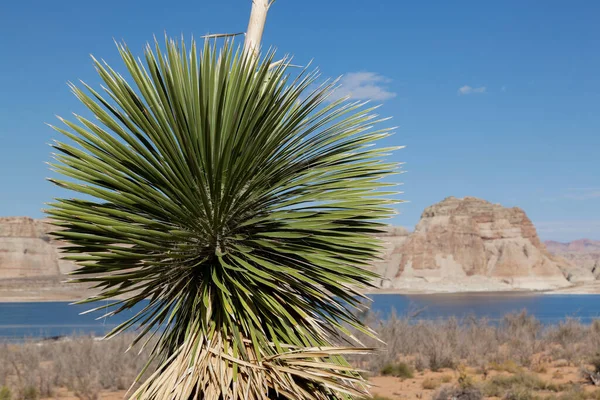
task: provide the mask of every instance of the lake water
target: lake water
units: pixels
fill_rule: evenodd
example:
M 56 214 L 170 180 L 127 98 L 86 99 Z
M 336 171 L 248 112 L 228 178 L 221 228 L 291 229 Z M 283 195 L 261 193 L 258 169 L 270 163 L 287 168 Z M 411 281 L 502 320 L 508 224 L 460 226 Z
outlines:
M 577 318 L 584 323 L 588 323 L 595 318 L 600 318 L 600 295 L 547 295 L 515 294 L 487 294 L 409 295 L 372 295 L 371 309 L 385 319 L 393 310 L 399 315 L 409 314 L 416 310 L 421 310 L 417 318 L 428 319 L 436 319 L 452 317 L 461 318 L 471 316 L 486 317 L 492 321 L 498 321 L 507 313 L 524 310 L 537 317 L 543 324 L 554 324 L 568 317 Z M 103 335 L 122 322 L 134 315 L 135 309 L 109 318 L 96 320 L 102 313 L 78 315 L 93 307 L 89 305 L 70 305 L 64 302 L 44 302 L 42 303 L 0 303 L 0 338 L 7 340 L 19 340 L 23 338 L 35 338 L 82 334 Z

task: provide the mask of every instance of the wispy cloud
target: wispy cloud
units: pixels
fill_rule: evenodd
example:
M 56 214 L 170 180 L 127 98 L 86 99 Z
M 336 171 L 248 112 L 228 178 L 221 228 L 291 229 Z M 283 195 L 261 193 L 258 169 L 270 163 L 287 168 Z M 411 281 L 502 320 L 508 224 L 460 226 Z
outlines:
M 550 197 L 542 197 L 539 201 L 546 202 L 554 202 L 567 200 L 582 201 L 600 199 L 600 188 L 596 187 L 584 187 L 580 188 L 572 188 L 564 189 L 554 196 Z
M 386 86 L 392 80 L 373 72 L 352 72 L 344 75 L 340 81 L 340 87 L 335 91 L 334 96 L 338 98 L 349 96 L 354 99 L 384 101 L 396 97 L 397 94 L 389 90 Z
M 484 86 L 476 87 L 472 87 L 468 85 L 464 85 L 458 89 L 458 94 L 461 95 L 475 94 L 480 93 L 478 94 L 485 93 L 486 91 L 486 87 Z
M 573 221 L 565 220 L 563 221 L 545 221 L 535 222 L 534 224 L 539 234 L 546 238 L 550 237 L 561 238 L 561 237 L 570 240 L 579 239 L 587 236 L 589 238 L 600 238 L 600 220 L 575 220 Z
M 600 198 L 600 188 L 570 188 L 563 196 L 564 198 L 574 200 L 585 200 L 596 199 Z

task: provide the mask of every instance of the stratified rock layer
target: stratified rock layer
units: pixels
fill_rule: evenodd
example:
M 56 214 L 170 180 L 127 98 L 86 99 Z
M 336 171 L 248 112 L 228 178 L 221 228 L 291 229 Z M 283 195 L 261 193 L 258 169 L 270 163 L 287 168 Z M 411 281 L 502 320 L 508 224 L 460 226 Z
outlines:
M 385 261 L 377 265 L 377 271 L 386 278 L 380 283 L 382 288 L 422 291 L 472 291 L 526 289 L 542 290 L 563 287 L 571 285 L 562 271 L 570 267 L 568 262 L 552 256 L 540 242 L 534 226 L 522 209 L 508 208 L 472 197 L 461 199 L 451 197 L 425 209 L 415 231 L 409 235 L 394 236 L 392 242 L 396 242 L 394 249 L 385 253 Z
M 587 239 L 582 239 L 566 243 L 562 243 L 554 241 L 548 241 L 544 242 L 549 252 L 568 260 L 572 264 L 577 266 L 592 274 L 595 279 L 600 279 L 600 241 L 596 241 Z
M 75 267 L 72 263 L 60 260 L 59 251 L 61 243 L 52 240 L 48 234 L 53 228 L 46 222 L 25 217 L 5 217 L 0 219 L 0 279 L 47 277 L 55 277 L 70 272 Z
M 600 243 L 586 240 L 569 243 L 546 242 L 546 246 L 540 242 L 535 228 L 522 209 L 508 208 L 472 197 L 461 199 L 450 197 L 426 209 L 412 234 L 402 227 L 389 227 L 381 236 L 385 244 L 382 260 L 372 266 L 383 278 L 374 283 L 378 288 L 408 292 L 441 292 L 522 290 L 545 290 L 566 287 L 576 283 L 593 281 L 600 276 Z M 21 217 L 0 218 L 0 284 L 23 290 L 35 286 L 40 290 L 58 283 L 62 276 L 76 268 L 73 263 L 60 260 L 60 248 L 64 244 L 51 238 L 48 233 L 54 229 L 47 221 Z M 81 293 L 64 292 L 64 298 L 81 298 Z

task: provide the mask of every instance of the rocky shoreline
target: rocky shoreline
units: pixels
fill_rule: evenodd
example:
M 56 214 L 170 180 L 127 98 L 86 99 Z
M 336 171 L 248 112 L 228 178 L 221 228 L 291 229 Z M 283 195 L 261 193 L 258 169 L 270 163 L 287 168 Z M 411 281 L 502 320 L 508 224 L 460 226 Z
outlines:
M 365 290 L 365 294 L 419 295 L 470 295 L 475 294 L 488 296 L 492 295 L 505 296 L 528 295 L 581 295 L 600 294 L 600 283 L 589 283 L 585 284 L 577 284 L 566 288 L 533 290 L 512 288 L 500 289 L 496 287 L 490 289 L 479 287 L 463 287 L 458 290 L 452 290 L 447 287 L 431 287 L 423 289 L 413 288 L 400 289 L 384 288 Z M 82 285 L 65 284 L 42 286 L 33 286 L 24 281 L 21 287 L 12 286 L 8 287 L 0 283 L 0 303 L 31 302 L 72 302 L 81 300 L 93 294 L 93 290 L 87 289 Z

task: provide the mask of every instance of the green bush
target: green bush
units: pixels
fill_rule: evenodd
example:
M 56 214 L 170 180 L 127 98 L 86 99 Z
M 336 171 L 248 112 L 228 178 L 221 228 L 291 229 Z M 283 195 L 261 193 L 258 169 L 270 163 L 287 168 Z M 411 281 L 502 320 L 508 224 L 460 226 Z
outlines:
M 39 398 L 39 393 L 38 391 L 35 387 L 29 386 L 23 390 L 22 396 L 22 400 L 38 400 Z
M 537 400 L 540 398 L 535 395 L 530 389 L 526 388 L 517 387 L 517 388 L 511 390 L 504 395 L 503 400 Z
M 562 390 L 562 386 L 546 382 L 537 376 L 532 374 L 524 373 L 521 373 L 509 376 L 496 376 L 490 379 L 483 387 L 484 395 L 489 396 L 502 397 L 508 400 L 525 400 L 533 397 L 529 397 L 531 390 L 542 390 L 558 392 Z
M 389 363 L 384 366 L 380 371 L 382 375 L 387 376 L 392 376 L 402 378 L 412 378 L 414 372 L 412 367 L 405 362 L 395 363 L 396 364 Z
M 2 386 L 0 389 L 0 400 L 12 400 L 12 393 L 10 389 L 6 386 Z
M 600 354 L 597 354 L 589 360 L 589 363 L 593 366 L 594 370 L 593 372 L 599 373 L 600 371 Z

